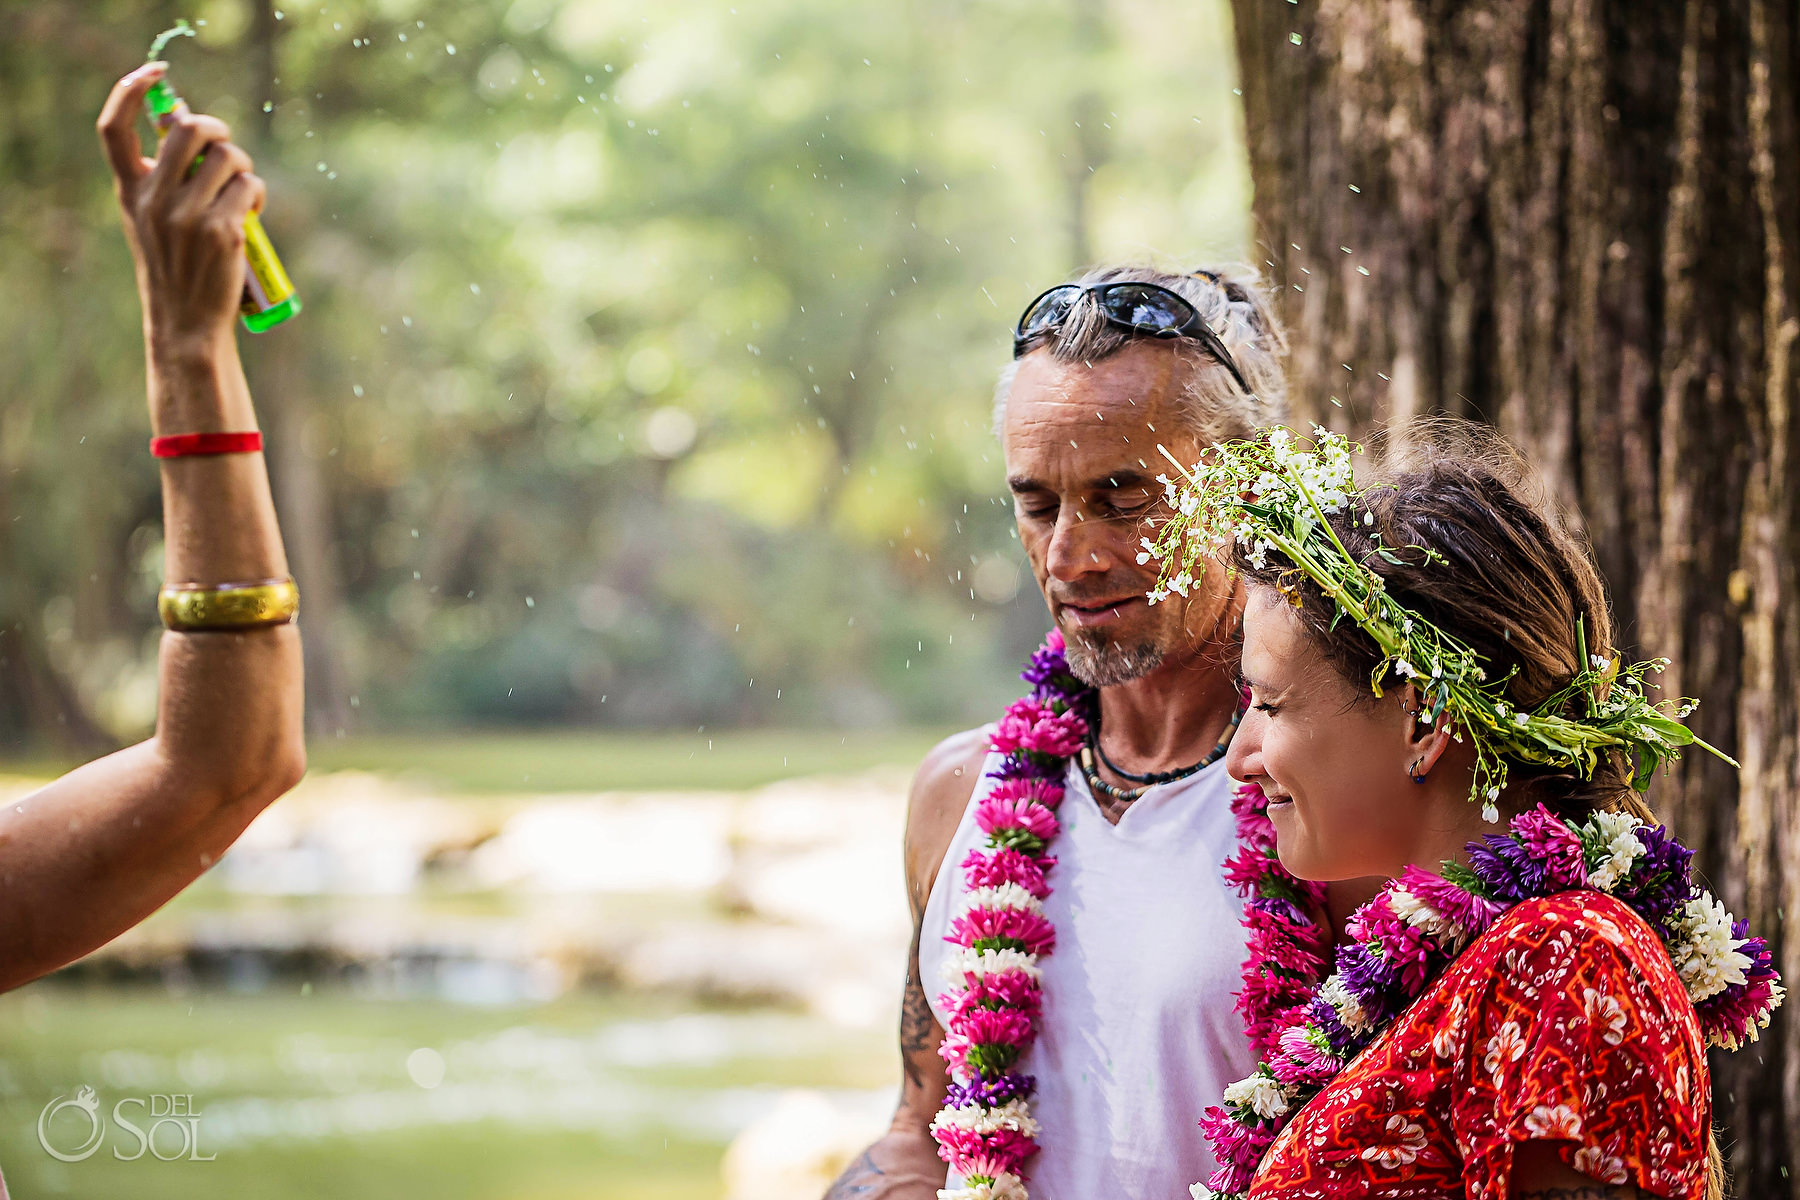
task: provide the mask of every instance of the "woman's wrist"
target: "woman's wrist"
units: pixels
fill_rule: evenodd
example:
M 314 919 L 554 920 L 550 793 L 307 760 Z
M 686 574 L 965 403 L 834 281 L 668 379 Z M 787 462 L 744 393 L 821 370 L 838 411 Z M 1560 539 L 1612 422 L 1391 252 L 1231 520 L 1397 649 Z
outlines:
M 147 358 L 148 388 L 152 435 L 159 436 L 183 433 L 254 429 L 255 423 L 234 342 L 228 333 L 222 341 L 191 338 L 164 338 L 149 341 Z
M 201 371 L 215 367 L 218 363 L 236 357 L 236 341 L 229 324 L 221 330 L 176 330 L 147 318 L 144 323 L 144 335 L 148 361 L 154 370 L 171 374 Z

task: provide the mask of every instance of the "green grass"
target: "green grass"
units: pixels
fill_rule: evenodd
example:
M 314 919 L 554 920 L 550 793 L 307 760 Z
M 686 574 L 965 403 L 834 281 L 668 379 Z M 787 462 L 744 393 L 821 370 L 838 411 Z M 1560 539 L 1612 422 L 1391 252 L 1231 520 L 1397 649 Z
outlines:
M 42 982 L 0 998 L 0 1155 L 13 1195 L 170 1199 L 205 1196 L 306 1200 L 324 1196 L 435 1200 L 716 1200 L 727 1133 L 709 1116 L 723 1097 L 750 1115 L 775 1086 L 872 1089 L 889 1083 L 892 1067 L 887 1031 L 846 1033 L 796 1014 L 702 1008 L 678 1002 L 577 995 L 543 1006 L 469 1008 L 428 1001 L 376 1001 L 339 993 L 173 994 L 152 990 L 103 991 Z M 77 1163 L 57 1163 L 36 1141 L 36 1119 L 47 1104 L 86 1083 L 98 1091 L 103 1116 L 127 1095 L 188 1094 L 199 1117 L 201 1150 L 214 1161 L 119 1161 L 137 1145 L 114 1125 L 94 1156 Z M 420 1046 L 440 1050 L 447 1065 L 442 1085 L 424 1090 L 406 1071 L 407 1056 Z M 76 1145 L 88 1127 L 71 1111 L 52 1129 Z M 164 1153 L 177 1149 L 175 1130 L 163 1130 Z
M 316 772 L 361 770 L 415 778 L 451 792 L 488 793 L 629 790 L 742 789 L 800 776 L 860 771 L 879 766 L 913 767 L 949 729 L 904 728 L 890 731 L 751 730 L 708 732 L 477 731 L 364 736 L 313 741 L 308 748 L 310 768 Z M 0 774 L 34 779 L 53 778 L 78 764 L 71 760 L 35 755 L 0 759 Z
M 624 790 L 742 789 L 800 776 L 858 771 L 880 766 L 912 767 L 948 730 L 901 729 L 896 731 L 864 732 L 771 730 L 667 733 L 573 732 L 495 733 L 383 736 L 317 741 L 308 748 L 313 771 L 354 769 L 420 777 L 443 788 L 474 793 Z

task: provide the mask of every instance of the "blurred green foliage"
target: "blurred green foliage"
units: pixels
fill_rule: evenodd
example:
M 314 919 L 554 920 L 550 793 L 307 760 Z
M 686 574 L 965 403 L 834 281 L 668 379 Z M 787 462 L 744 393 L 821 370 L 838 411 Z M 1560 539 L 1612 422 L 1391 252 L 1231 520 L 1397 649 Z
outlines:
M 1239 259 L 1247 242 L 1247 190 L 1224 5 L 1131 0 L 738 1 L 420 0 L 197 0 L 198 7 L 44 0 L 0 13 L 0 387 L 0 737 L 12 744 L 141 736 L 153 714 L 160 520 L 155 468 L 146 454 L 137 301 L 92 121 L 110 84 L 177 15 L 206 23 L 171 50 L 173 84 L 196 108 L 228 119 L 271 186 L 266 222 L 307 304 L 297 322 L 243 341 L 304 609 L 314 730 L 516 723 L 643 726 L 944 724 L 983 716 L 1014 689 L 1013 664 L 1045 619 L 1013 537 L 988 407 L 1012 320 L 1028 296 L 1097 258 Z

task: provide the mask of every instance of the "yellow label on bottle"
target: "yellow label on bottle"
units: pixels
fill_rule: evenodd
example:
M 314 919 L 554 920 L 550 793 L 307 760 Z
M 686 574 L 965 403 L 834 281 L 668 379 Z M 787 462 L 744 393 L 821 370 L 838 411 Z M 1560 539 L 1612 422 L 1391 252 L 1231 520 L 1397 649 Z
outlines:
M 252 314 L 268 310 L 293 296 L 295 289 L 276 253 L 256 213 L 249 213 L 245 220 L 245 254 L 248 270 L 242 307 L 244 312 Z
M 244 256 L 246 267 L 244 287 L 240 299 L 240 313 L 247 327 L 254 332 L 260 332 L 290 318 L 301 310 L 296 291 L 256 213 L 247 214 L 244 224 L 245 236 Z M 153 118 L 159 149 L 178 116 L 188 111 L 185 102 L 178 99 L 172 109 Z M 254 319 L 292 300 L 291 306 L 272 318 L 259 322 Z M 187 170 L 190 177 L 204 157 L 204 151 Z

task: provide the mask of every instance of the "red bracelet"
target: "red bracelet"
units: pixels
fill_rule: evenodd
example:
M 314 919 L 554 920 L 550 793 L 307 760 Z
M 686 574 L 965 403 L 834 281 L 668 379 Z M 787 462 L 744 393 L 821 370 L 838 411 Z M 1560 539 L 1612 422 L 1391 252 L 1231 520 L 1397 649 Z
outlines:
M 156 458 L 166 458 L 233 453 L 253 453 L 263 450 L 263 440 L 260 431 L 242 432 L 190 433 L 151 438 L 150 451 Z

